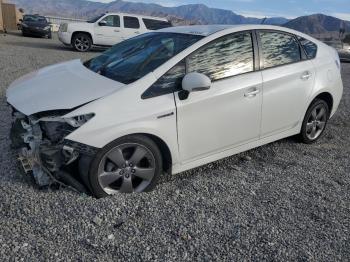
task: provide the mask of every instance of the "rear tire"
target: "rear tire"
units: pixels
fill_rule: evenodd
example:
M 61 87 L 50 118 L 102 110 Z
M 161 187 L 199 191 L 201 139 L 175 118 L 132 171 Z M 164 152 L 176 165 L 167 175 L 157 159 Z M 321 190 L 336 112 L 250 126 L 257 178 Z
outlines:
M 330 114 L 328 104 L 324 100 L 320 99 L 315 99 L 311 104 L 308 109 L 305 115 L 302 126 L 301 131 L 299 135 L 299 139 L 304 143 L 309 144 L 315 143 L 322 135 L 326 127 Z
M 145 192 L 151 191 L 156 185 L 162 172 L 162 156 L 160 151 L 155 142 L 146 136 L 140 135 L 131 135 L 115 140 L 100 150 L 91 163 L 88 177 L 92 192 L 95 196 L 99 198 L 118 193 Z
M 79 34 L 75 34 L 72 39 L 72 45 L 75 50 L 79 52 L 86 52 L 90 50 L 92 46 L 92 40 L 90 36 L 88 34 L 84 33 L 77 33 Z

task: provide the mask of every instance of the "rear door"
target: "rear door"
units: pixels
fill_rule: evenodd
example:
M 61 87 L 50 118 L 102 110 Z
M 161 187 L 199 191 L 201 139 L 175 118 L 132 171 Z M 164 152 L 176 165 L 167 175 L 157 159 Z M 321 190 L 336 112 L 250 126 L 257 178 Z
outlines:
M 263 82 L 263 98 L 262 115 L 261 136 L 264 137 L 283 132 L 296 126 L 304 116 L 306 104 L 313 88 L 315 76 L 315 70 L 311 61 L 306 59 L 306 55 L 294 35 L 279 31 L 259 30 L 258 34 L 261 50 L 261 62 Z
M 95 25 L 94 36 L 94 40 L 95 38 L 94 44 L 101 45 L 111 46 L 122 41 L 122 34 L 120 24 L 120 16 L 118 15 L 107 15 L 97 23 Z M 105 21 L 105 24 L 100 23 Z
M 145 32 L 145 29 L 141 27 L 141 25 L 140 21 L 138 17 L 130 16 L 125 16 L 124 14 L 123 19 L 123 39 L 126 39 L 131 38 Z

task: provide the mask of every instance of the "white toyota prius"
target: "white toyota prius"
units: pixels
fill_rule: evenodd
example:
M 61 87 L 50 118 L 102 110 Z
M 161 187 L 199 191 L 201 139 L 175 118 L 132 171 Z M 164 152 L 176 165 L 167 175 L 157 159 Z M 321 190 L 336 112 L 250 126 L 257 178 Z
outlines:
M 69 181 L 74 184 L 78 175 L 80 180 L 97 198 L 111 194 L 148 191 L 153 189 L 162 173 L 174 174 L 293 135 L 298 135 L 303 142 L 312 143 L 320 138 L 330 117 L 335 113 L 340 102 L 343 90 L 339 57 L 335 50 L 307 35 L 285 28 L 260 25 L 244 25 L 234 26 L 214 25 L 210 26 L 193 26 L 168 28 L 140 35 L 120 43 L 98 56 L 83 63 L 79 59 L 50 66 L 22 77 L 11 84 L 7 91 L 7 100 L 13 109 L 14 120 L 11 135 L 13 147 L 19 150 L 20 158 L 25 171 L 32 173 L 37 183 L 43 187 L 56 180 Z

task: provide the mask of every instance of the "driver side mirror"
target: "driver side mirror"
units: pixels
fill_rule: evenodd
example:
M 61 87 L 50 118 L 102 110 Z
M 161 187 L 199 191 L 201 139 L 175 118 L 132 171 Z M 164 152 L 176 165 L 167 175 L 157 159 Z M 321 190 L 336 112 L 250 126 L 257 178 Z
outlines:
M 103 20 L 99 22 L 98 25 L 101 26 L 106 26 L 107 24 L 107 22 Z
M 186 74 L 182 81 L 182 89 L 190 93 L 191 92 L 201 91 L 210 89 L 211 83 L 211 82 L 210 78 L 203 74 L 195 72 L 191 73 Z
M 23 19 L 19 19 L 19 22 L 23 22 Z

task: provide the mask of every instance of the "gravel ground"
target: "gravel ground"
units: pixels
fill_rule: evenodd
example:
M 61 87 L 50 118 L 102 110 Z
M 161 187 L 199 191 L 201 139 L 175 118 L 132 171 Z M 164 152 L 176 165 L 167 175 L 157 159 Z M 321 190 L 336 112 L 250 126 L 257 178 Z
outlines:
M 0 158 L 0 260 L 70 261 L 163 260 L 175 261 L 230 260 L 253 260 L 344 261 L 350 259 L 350 159 L 350 64 L 343 64 L 344 95 L 338 112 L 330 122 L 324 136 L 317 144 L 311 145 L 300 144 L 289 138 L 180 174 L 163 178 L 154 192 L 142 194 L 118 195 L 100 200 L 65 189 L 55 190 L 38 190 L 31 177 L 21 172 L 14 153 L 10 149 L 8 137 L 10 126 L 10 111 L 5 101 L 5 90 L 12 81 L 24 74 L 47 65 L 79 57 L 83 59 L 97 55 L 97 51 L 86 54 L 78 54 L 64 47 L 56 40 L 25 38 L 15 35 L 0 36 L 0 147 L 2 151 Z

